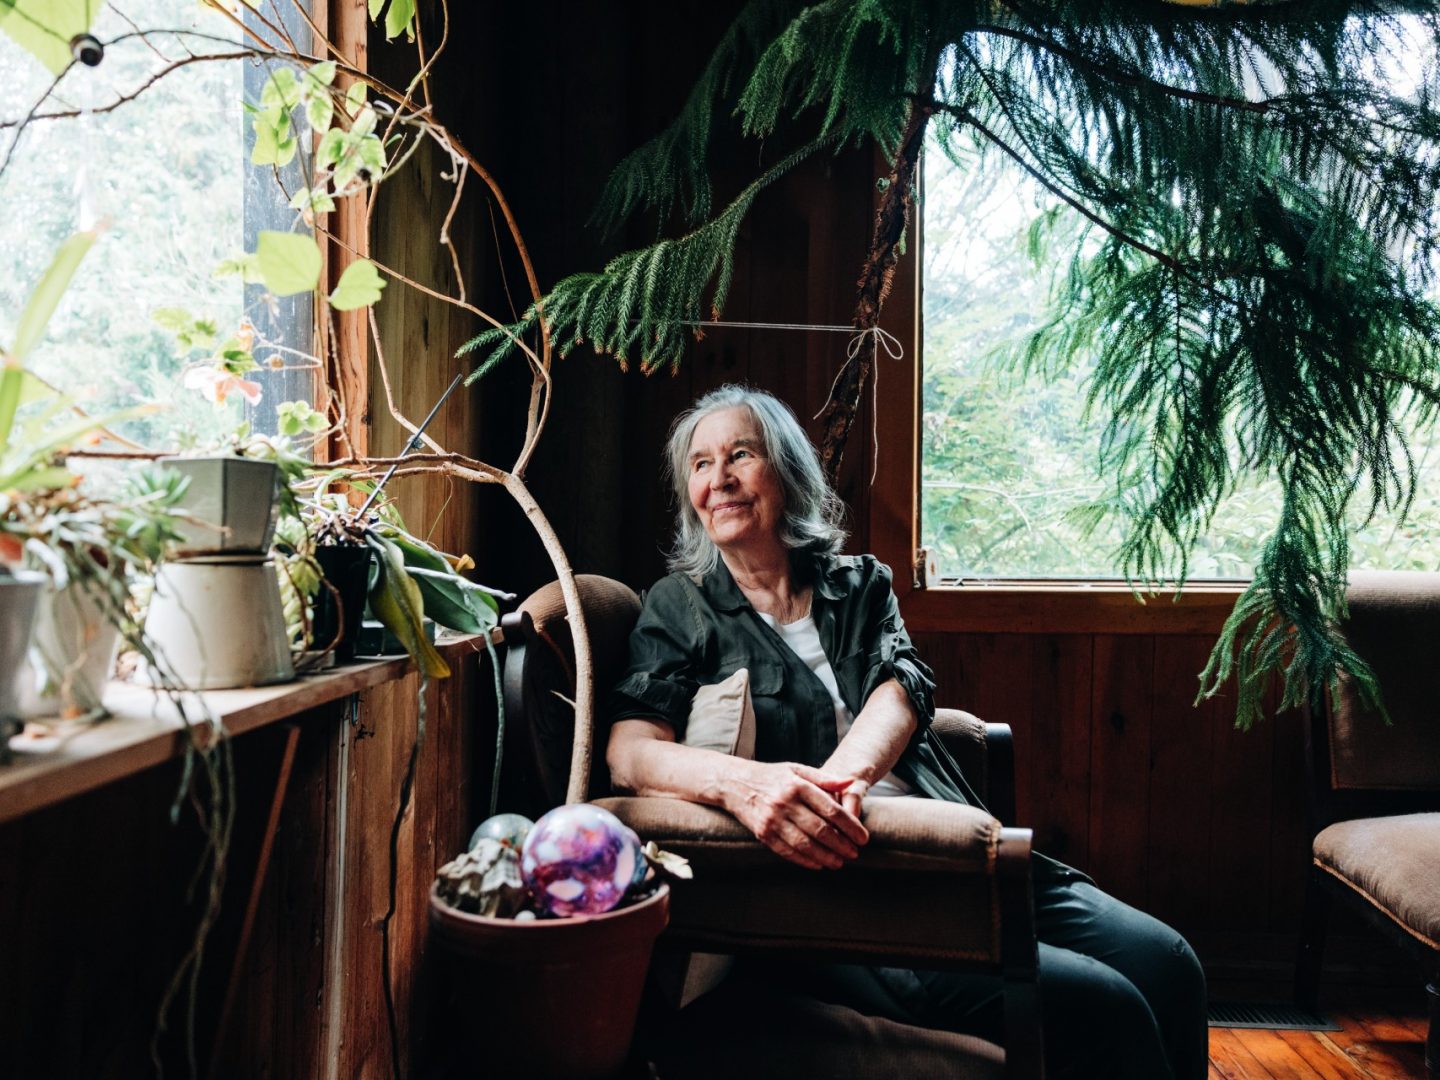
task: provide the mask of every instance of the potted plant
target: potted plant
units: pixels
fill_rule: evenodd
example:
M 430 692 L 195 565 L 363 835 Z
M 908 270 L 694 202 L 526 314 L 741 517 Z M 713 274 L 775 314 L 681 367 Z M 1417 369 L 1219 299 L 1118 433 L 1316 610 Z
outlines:
M 383 496 L 375 485 L 348 476 L 342 469 L 321 475 L 313 492 L 303 501 L 301 513 L 313 545 L 313 553 L 330 588 L 316 588 L 317 604 L 336 603 L 346 622 L 341 642 L 351 656 L 363 603 L 428 676 L 445 677 L 450 670 L 429 639 L 424 620 L 462 633 L 485 634 L 496 625 L 499 600 L 512 600 L 514 596 L 470 581 L 461 574 L 474 565 L 468 556 L 446 555 L 409 531 L 393 502 Z M 335 483 L 349 479 L 356 494 L 369 494 L 361 508 L 352 506 L 347 495 L 334 490 Z
M 22 366 L 25 356 L 40 339 L 51 314 L 96 235 L 81 232 L 62 245 L 26 302 L 0 374 L 0 562 L 11 567 L 7 589 L 23 594 L 25 582 L 46 586 L 35 597 L 35 635 L 28 668 L 13 660 L 5 666 L 4 711 L 8 711 L 15 692 L 21 712 L 31 716 L 102 716 L 101 687 L 110 672 L 118 639 L 139 642 L 140 633 L 130 587 L 135 568 L 152 566 L 176 535 L 174 514 L 184 483 L 180 478 L 143 474 L 127 483 L 113 500 L 94 493 L 67 465 L 66 454 L 77 442 L 100 440 L 107 425 L 144 410 L 131 408 L 98 419 L 79 414 L 72 401 Z M 8 602 L 4 637 L 8 647 L 19 647 L 26 604 Z M 23 567 L 31 573 L 17 580 L 15 567 Z
M 583 802 L 556 807 L 533 824 L 519 814 L 496 815 L 479 825 L 466 852 L 440 868 L 430 894 L 430 935 L 448 962 L 453 997 L 467 1018 L 483 1017 L 484 1027 L 504 1037 L 486 1040 L 488 1064 L 501 1076 L 526 1072 L 568 1080 L 595 1080 L 616 1075 L 627 1057 L 654 943 L 669 921 L 669 877 L 689 878 L 686 860 L 642 845 L 636 834 L 606 809 Z M 567 1027 L 567 1039 L 550 1037 L 559 1026 Z

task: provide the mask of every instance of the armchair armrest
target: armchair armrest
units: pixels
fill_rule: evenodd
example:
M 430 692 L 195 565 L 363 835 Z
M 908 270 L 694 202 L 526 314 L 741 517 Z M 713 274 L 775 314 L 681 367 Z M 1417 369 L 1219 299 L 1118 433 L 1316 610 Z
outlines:
M 1014 753 L 1011 728 L 1008 724 L 987 723 L 972 714 L 959 710 L 938 708 L 931 729 L 954 759 L 991 812 L 1003 823 L 1013 823 L 1015 819 Z
M 668 943 L 709 952 L 799 952 L 836 961 L 898 964 L 926 968 L 967 968 L 1010 974 L 1033 971 L 1033 920 L 1030 897 L 1030 830 L 1008 829 L 980 809 L 925 799 L 872 799 L 865 802 L 864 818 L 871 837 L 858 859 L 839 872 L 809 871 L 785 862 L 761 845 L 731 816 L 713 808 L 671 799 L 615 798 L 598 801 L 647 839 L 690 860 L 696 880 L 673 887 Z M 1016 956 L 1014 942 L 1029 940 L 1030 957 Z

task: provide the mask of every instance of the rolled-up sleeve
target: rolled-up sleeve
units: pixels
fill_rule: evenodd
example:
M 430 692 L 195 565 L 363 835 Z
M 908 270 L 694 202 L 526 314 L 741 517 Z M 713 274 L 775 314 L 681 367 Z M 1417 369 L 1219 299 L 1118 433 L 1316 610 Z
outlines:
M 863 703 L 876 688 L 892 678 L 902 687 L 916 713 L 920 730 L 927 728 L 934 719 L 934 682 L 932 670 L 921 660 L 905 628 L 893 590 L 890 569 L 877 561 L 867 586 L 867 607 L 870 612 L 872 643 L 869 668 L 863 681 L 861 697 Z
M 673 728 L 677 739 L 683 738 L 691 705 L 698 686 L 696 674 L 700 648 L 694 617 L 680 589 L 672 579 L 663 579 L 649 592 L 629 641 L 629 659 L 626 673 L 611 692 L 608 709 L 612 721 L 633 718 L 659 719 Z

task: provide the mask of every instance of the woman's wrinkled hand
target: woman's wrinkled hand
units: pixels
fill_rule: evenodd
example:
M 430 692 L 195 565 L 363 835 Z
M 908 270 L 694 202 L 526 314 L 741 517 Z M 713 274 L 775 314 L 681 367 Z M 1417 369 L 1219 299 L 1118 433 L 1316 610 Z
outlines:
M 838 775 L 796 763 L 747 762 L 726 784 L 723 807 L 747 827 L 761 842 L 784 859 L 810 869 L 837 869 L 858 855 L 859 847 L 868 841 L 868 833 L 855 812 L 838 800 L 857 783 L 856 777 Z
M 870 790 L 870 785 L 867 781 L 860 779 L 855 779 L 839 793 L 839 801 L 841 806 L 858 820 L 861 816 L 863 800 Z

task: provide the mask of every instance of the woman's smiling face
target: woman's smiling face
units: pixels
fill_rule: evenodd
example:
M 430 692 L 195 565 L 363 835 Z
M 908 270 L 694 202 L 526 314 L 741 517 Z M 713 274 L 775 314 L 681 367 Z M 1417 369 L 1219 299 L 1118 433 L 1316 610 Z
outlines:
M 778 478 L 765 455 L 765 446 L 757 425 L 748 407 L 735 407 L 708 414 L 695 428 L 687 461 L 689 498 L 709 538 L 724 551 L 779 543 L 779 531 L 784 511 L 784 494 Z

